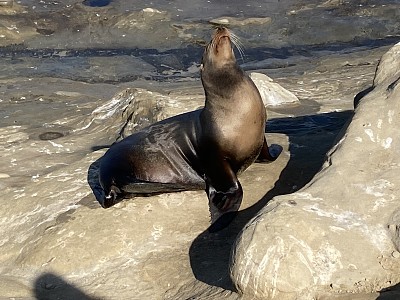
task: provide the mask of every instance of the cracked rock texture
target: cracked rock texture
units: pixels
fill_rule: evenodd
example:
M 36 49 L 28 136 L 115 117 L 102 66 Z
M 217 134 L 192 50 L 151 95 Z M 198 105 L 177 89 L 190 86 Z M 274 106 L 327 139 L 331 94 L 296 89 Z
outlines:
M 306 187 L 293 194 L 275 197 L 246 226 L 238 237 L 231 259 L 231 277 L 238 290 L 246 296 L 258 299 L 310 299 L 336 297 L 346 293 L 366 293 L 362 299 L 376 299 L 366 295 L 392 286 L 400 280 L 399 240 L 400 212 L 399 208 L 400 182 L 400 145 L 398 134 L 400 123 L 400 42 L 384 54 L 378 66 L 371 91 L 360 100 L 350 123 L 328 155 L 323 168 Z

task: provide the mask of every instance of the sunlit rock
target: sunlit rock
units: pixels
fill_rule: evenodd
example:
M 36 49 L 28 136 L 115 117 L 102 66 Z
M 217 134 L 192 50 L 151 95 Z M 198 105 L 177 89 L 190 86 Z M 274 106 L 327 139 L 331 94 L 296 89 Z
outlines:
M 11 165 L 0 174 L 3 201 L 0 218 L 0 227 L 2 234 L 0 240 L 0 259 L 2 267 L 0 290 L 1 296 L 20 297 L 36 295 L 38 299 L 80 294 L 88 297 L 115 298 L 115 285 L 119 285 L 117 296 L 128 300 L 140 290 L 140 298 L 150 299 L 155 295 L 161 295 L 175 287 L 175 280 L 182 282 L 191 277 L 188 255 L 181 247 L 188 248 L 193 239 L 208 227 L 210 218 L 207 197 L 203 191 L 165 194 L 151 197 L 139 197 L 128 199 L 108 210 L 103 209 L 95 199 L 89 185 L 96 174 L 96 162 L 106 150 L 91 151 L 90 146 L 105 140 L 111 143 L 129 131 L 170 114 L 175 114 L 175 110 L 183 110 L 187 103 L 180 103 L 178 97 L 170 97 L 142 89 L 126 89 L 85 115 L 76 113 L 75 109 L 61 120 L 70 127 L 69 133 L 59 138 L 42 140 L 36 135 L 34 141 L 26 132 L 27 128 L 20 126 L 3 127 L 0 133 L 0 145 L 2 152 L 2 166 Z M 165 108 L 165 104 L 176 106 L 172 109 Z M 178 256 L 178 263 L 170 263 Z M 152 283 L 158 281 L 157 287 Z M 100 285 L 102 290 L 96 291 Z
M 299 99 L 294 94 L 277 83 L 273 82 L 271 78 L 264 74 L 260 73 L 254 73 L 254 72 L 249 75 L 257 87 L 260 93 L 265 106 L 278 106 L 290 104 L 299 104 Z
M 294 194 L 276 197 L 247 225 L 237 239 L 231 262 L 231 276 L 238 290 L 245 295 L 258 299 L 313 299 L 325 294 L 356 293 L 370 293 L 378 291 L 400 281 L 398 252 L 400 245 L 399 240 L 400 215 L 399 211 L 400 177 L 400 169 L 398 129 L 400 125 L 400 69 L 400 43 L 383 56 L 376 73 L 373 90 L 361 99 L 352 121 L 341 139 L 330 152 L 324 167 L 305 188 Z

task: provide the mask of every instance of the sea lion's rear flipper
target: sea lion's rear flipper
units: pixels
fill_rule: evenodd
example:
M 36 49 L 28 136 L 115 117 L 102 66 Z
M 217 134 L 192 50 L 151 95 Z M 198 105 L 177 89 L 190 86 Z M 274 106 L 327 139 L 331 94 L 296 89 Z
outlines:
M 163 193 L 184 191 L 185 190 L 197 190 L 203 188 L 199 186 L 186 186 L 181 184 L 175 183 L 164 183 L 156 182 L 140 181 L 135 178 L 127 176 L 124 180 L 124 183 L 120 183 L 118 188 L 115 184 L 110 186 L 108 195 L 103 193 L 102 198 L 98 200 L 103 208 L 108 208 L 131 196 L 146 196 L 158 194 Z
M 265 138 L 264 137 L 264 142 L 260 153 L 256 161 L 257 162 L 271 162 L 276 160 L 282 151 L 283 149 L 280 145 L 274 144 L 273 144 L 269 147 L 267 143 Z
M 160 193 L 177 192 L 187 190 L 191 190 L 191 186 L 184 186 L 183 184 L 175 183 L 162 183 L 158 182 L 140 181 L 136 179 L 132 179 L 130 182 L 122 186 L 121 189 L 125 192 L 130 194 L 143 195 L 159 194 Z
M 243 191 L 241 185 L 232 169 L 227 161 L 223 159 L 219 159 L 213 163 L 213 168 L 208 170 L 206 176 L 206 192 L 209 199 L 209 204 L 212 222 L 212 224 L 208 229 L 209 232 L 215 232 L 221 230 L 227 226 L 228 226 L 235 217 L 240 207 L 243 196 Z

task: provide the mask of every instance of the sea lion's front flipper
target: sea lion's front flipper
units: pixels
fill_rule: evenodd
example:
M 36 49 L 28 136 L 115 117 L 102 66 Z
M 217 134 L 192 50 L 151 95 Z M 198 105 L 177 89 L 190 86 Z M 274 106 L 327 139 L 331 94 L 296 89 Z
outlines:
M 208 231 L 212 233 L 222 230 L 230 224 L 236 216 L 241 204 L 243 196 L 243 191 L 239 181 L 237 181 L 238 187 L 230 191 L 225 193 L 221 192 L 216 192 L 213 196 L 209 197 L 209 204 L 210 208 L 211 216 L 213 223 L 209 226 Z M 214 209 L 213 205 L 214 206 L 218 209 Z
M 208 229 L 209 232 L 215 232 L 221 230 L 227 226 L 228 226 L 235 217 L 240 207 L 243 196 L 243 191 L 241 185 L 232 169 L 227 161 L 223 159 L 219 159 L 213 166 L 212 170 L 208 170 L 206 177 L 206 192 L 209 199 L 210 212 L 211 212 L 212 225 Z
M 264 139 L 264 140 L 262 148 L 260 153 L 256 161 L 257 162 L 271 162 L 276 160 L 282 151 L 283 149 L 280 145 L 274 144 L 273 144 L 270 146 L 269 147 L 265 138 Z

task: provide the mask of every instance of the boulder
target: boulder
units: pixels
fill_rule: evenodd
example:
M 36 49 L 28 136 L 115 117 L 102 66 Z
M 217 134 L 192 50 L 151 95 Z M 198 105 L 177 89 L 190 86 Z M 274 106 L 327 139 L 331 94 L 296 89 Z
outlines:
M 299 99 L 294 94 L 277 83 L 273 82 L 273 80 L 265 74 L 252 72 L 249 77 L 253 80 L 259 91 L 265 106 L 270 107 L 286 105 L 290 104 L 291 105 L 299 104 Z
M 237 238 L 232 254 L 230 265 L 231 277 L 238 291 L 251 299 L 312 299 L 337 296 L 343 293 L 372 293 L 394 285 L 400 281 L 400 229 L 400 155 L 400 141 L 397 137 L 400 124 L 400 43 L 389 50 L 382 58 L 376 71 L 373 88 L 359 102 L 352 120 L 328 155 L 323 168 L 306 187 L 293 194 L 278 196 L 271 200 L 245 227 Z

